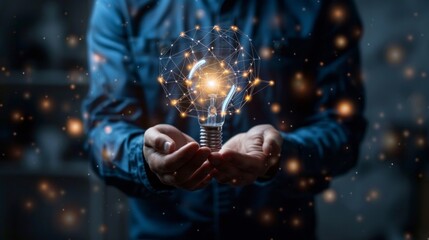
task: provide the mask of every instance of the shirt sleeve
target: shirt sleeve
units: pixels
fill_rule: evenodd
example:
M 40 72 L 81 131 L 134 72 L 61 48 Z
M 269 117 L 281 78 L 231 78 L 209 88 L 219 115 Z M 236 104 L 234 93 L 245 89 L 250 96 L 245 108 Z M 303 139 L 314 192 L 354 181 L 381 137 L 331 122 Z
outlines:
M 367 123 L 363 115 L 365 99 L 361 75 L 359 40 L 362 33 L 362 27 L 356 9 L 351 1 L 341 1 L 341 6 L 330 1 L 325 1 L 318 18 L 312 36 L 315 41 L 316 50 L 312 52 L 313 69 L 316 69 L 314 76 L 317 97 L 313 105 L 313 113 L 303 120 L 303 126 L 292 132 L 281 132 L 284 142 L 282 148 L 280 164 L 280 170 L 273 181 L 283 185 L 287 184 L 289 189 L 294 189 L 299 192 L 303 191 L 316 192 L 322 190 L 328 186 L 332 177 L 346 172 L 356 164 L 358 158 L 360 145 L 364 135 Z M 332 14 L 336 6 L 345 13 L 343 19 L 333 19 Z
M 83 104 L 83 116 L 88 138 L 88 147 L 90 152 L 92 165 L 99 176 L 108 184 L 114 185 L 129 195 L 144 196 L 168 192 L 168 187 L 162 184 L 150 170 L 143 156 L 143 137 L 145 130 L 142 126 L 144 122 L 143 99 L 141 82 L 137 80 L 137 76 L 128 44 L 127 25 L 124 14 L 125 6 L 121 6 L 121 1 L 97 0 L 94 6 L 89 29 L 88 38 L 90 74 L 90 85 L 88 94 Z

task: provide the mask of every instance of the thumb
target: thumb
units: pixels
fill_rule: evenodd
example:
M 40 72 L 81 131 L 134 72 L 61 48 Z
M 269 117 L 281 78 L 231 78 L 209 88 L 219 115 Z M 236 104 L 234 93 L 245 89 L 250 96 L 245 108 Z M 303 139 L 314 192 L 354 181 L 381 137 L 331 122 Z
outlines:
M 272 128 L 265 130 L 263 136 L 263 144 L 262 149 L 264 153 L 264 154 L 269 155 L 276 156 L 281 153 L 281 148 L 283 141 L 282 137 L 281 136 L 278 131 L 273 128 Z
M 175 149 L 176 145 L 174 140 L 167 135 L 160 132 L 155 128 L 150 128 L 145 132 L 144 139 L 145 146 L 155 149 L 157 152 L 165 154 L 169 154 L 175 151 Z

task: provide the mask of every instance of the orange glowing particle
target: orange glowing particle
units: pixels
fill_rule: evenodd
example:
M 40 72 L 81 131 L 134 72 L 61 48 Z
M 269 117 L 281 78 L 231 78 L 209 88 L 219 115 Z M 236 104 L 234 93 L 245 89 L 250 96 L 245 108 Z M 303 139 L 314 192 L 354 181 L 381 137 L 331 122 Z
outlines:
M 345 9 L 341 6 L 334 6 L 331 10 L 331 19 L 336 22 L 342 22 L 346 17 L 346 13 Z
M 340 35 L 335 38 L 335 46 L 339 49 L 343 49 L 347 46 L 348 42 L 347 38 L 345 36 L 341 35 Z
M 26 201 L 24 207 L 25 205 L 25 208 L 29 210 L 33 209 L 34 205 L 32 201 L 31 200 L 27 200 L 29 201 Z
M 252 95 L 246 95 L 245 97 L 245 101 L 250 101 L 252 97 L 250 96 Z
M 371 190 L 370 190 L 366 198 L 367 199 L 365 200 L 369 202 L 374 201 L 378 199 L 380 195 L 378 190 L 374 189 L 373 189 Z
M 337 196 L 336 192 L 332 189 L 327 189 L 329 190 L 324 191 L 322 195 L 323 200 L 327 203 L 332 203 L 336 201 Z
M 182 112 L 181 111 L 180 116 L 184 118 L 185 117 L 188 115 L 184 112 Z
M 274 86 L 275 82 L 272 80 L 270 80 L 269 83 L 270 86 Z
M 78 217 L 76 213 L 72 211 L 69 210 L 64 212 L 61 215 L 61 222 L 64 226 L 68 227 L 72 227 L 73 226 L 77 223 L 78 219 Z
M 408 79 L 410 79 L 414 77 L 415 76 L 415 72 L 413 68 L 411 67 L 406 67 L 404 70 L 404 76 Z
M 275 217 L 272 211 L 268 210 L 264 210 L 266 211 L 262 211 L 259 216 L 260 218 L 260 222 L 263 224 L 272 224 L 274 222 L 275 218 Z
M 264 47 L 260 48 L 259 52 L 262 59 L 270 59 L 272 56 L 274 52 L 270 47 Z
M 164 81 L 163 77 L 161 76 L 159 77 L 158 78 L 158 82 L 162 84 Z
M 101 63 L 105 61 L 105 58 L 101 55 L 96 53 L 95 52 L 92 56 L 93 61 L 96 63 Z
M 216 31 L 220 31 L 222 29 L 217 25 L 215 25 L 214 28 Z
M 40 104 L 41 108 L 46 111 L 49 111 L 50 110 L 52 105 L 50 100 L 45 98 L 45 99 L 42 100 Z
M 301 224 L 301 219 L 297 217 L 294 217 L 291 222 L 291 225 L 294 227 L 299 227 Z
M 289 159 L 286 163 L 285 168 L 288 173 L 294 175 L 298 173 L 301 169 L 300 162 L 296 159 Z
M 180 34 L 180 37 L 184 37 L 185 35 L 184 31 L 183 33 L 182 31 Z
M 12 114 L 12 119 L 15 121 L 23 120 L 23 115 L 19 112 L 17 111 Z
M 402 62 L 404 56 L 404 52 L 401 46 L 391 46 L 387 49 L 386 54 L 386 58 L 389 64 L 398 64 Z
M 231 25 L 231 29 L 234 31 L 237 31 L 238 29 L 238 27 L 233 25 L 232 27 Z
M 75 118 L 70 118 L 67 122 L 67 130 L 69 134 L 69 135 L 74 136 L 78 136 L 82 135 L 83 131 L 83 125 L 81 121 L 79 119 Z
M 49 184 L 47 182 L 43 181 L 39 183 L 39 189 L 41 192 L 45 192 L 49 190 Z
M 280 104 L 276 103 L 272 103 L 274 104 L 271 104 L 271 111 L 274 113 L 279 113 L 281 109 L 281 108 Z
M 346 117 L 351 116 L 353 113 L 353 106 L 350 102 L 346 101 L 345 101 L 338 103 L 337 110 L 338 112 L 341 116 Z
M 254 87 L 255 86 L 260 84 L 259 83 L 262 81 L 258 78 L 256 78 L 253 82 Z
M 171 99 L 171 104 L 172 106 L 176 106 L 178 102 L 178 100 L 174 99 L 172 101 Z
M 100 225 L 99 229 L 98 229 L 101 234 L 103 234 L 107 232 L 107 226 L 105 224 L 101 224 L 103 225 Z
M 68 46 L 73 48 L 74 47 L 78 44 L 78 40 L 79 40 L 76 36 L 72 35 L 70 37 L 69 35 L 66 39 L 67 43 Z

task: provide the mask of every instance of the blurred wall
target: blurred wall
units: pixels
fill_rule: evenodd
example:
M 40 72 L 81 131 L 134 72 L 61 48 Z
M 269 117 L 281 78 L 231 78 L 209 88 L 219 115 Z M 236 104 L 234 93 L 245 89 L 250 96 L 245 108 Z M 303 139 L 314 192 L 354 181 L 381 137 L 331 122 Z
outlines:
M 367 96 L 366 115 L 369 121 L 369 128 L 362 148 L 360 161 L 357 167 L 345 176 L 335 179 L 331 189 L 320 195 L 318 199 L 319 225 L 319 234 L 322 240 L 361 239 L 429 239 L 429 215 L 426 206 L 429 189 L 427 164 L 428 160 L 429 98 L 429 66 L 428 62 L 429 50 L 429 3 L 424 0 L 395 1 L 377 0 L 358 0 L 356 3 L 360 11 L 364 26 L 364 34 L 361 44 L 364 74 Z

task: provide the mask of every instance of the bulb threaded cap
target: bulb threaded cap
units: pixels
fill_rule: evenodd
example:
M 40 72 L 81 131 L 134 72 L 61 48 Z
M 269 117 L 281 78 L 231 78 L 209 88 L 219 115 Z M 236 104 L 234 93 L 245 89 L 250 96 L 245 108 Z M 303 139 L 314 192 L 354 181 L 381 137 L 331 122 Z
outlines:
M 200 144 L 202 147 L 206 147 L 210 148 L 212 152 L 217 152 L 221 149 L 222 145 L 222 127 L 218 126 L 201 126 L 200 135 Z

